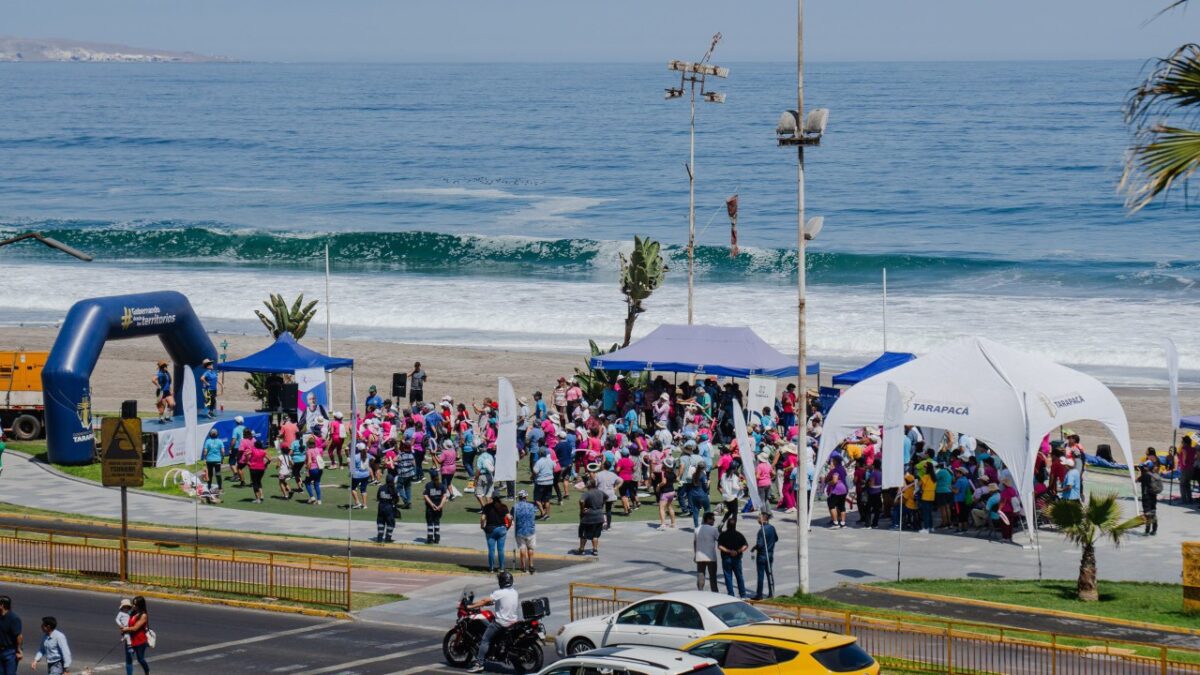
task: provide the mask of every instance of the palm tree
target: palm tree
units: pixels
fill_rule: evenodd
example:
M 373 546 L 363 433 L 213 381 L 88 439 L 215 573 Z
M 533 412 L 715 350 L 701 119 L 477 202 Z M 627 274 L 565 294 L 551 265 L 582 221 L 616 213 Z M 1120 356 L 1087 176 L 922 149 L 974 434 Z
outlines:
M 1128 208 L 1135 213 L 1178 183 L 1186 184 L 1200 165 L 1200 131 L 1189 128 L 1200 105 L 1200 45 L 1188 44 L 1180 47 L 1167 57 L 1156 61 L 1155 66 L 1143 83 L 1132 91 L 1125 107 L 1125 119 L 1134 129 L 1136 140 L 1128 152 L 1120 187 L 1126 194 Z M 1163 12 L 1185 5 L 1188 0 L 1172 0 Z
M 663 282 L 667 268 L 661 254 L 661 246 L 659 242 L 635 236 L 633 249 L 628 258 L 623 254 L 620 255 L 621 270 L 621 292 L 625 295 L 627 306 L 623 347 L 629 345 L 637 316 L 645 311 L 642 304 Z
M 1058 500 L 1047 506 L 1042 512 L 1060 531 L 1068 541 L 1081 547 L 1082 553 L 1077 584 L 1077 596 L 1079 601 L 1092 602 L 1099 600 L 1095 546 L 1101 538 L 1109 538 L 1117 547 L 1128 532 L 1143 525 L 1145 521 L 1141 515 L 1122 521 L 1123 515 L 1115 494 L 1093 495 L 1085 504 L 1075 500 Z
M 279 294 L 271 294 L 268 301 L 263 302 L 272 316 L 269 318 L 260 311 L 256 310 L 255 314 L 276 339 L 285 332 L 290 332 L 296 340 L 300 340 L 306 332 L 310 322 L 314 318 L 318 301 L 314 300 L 305 305 L 303 304 L 304 294 L 299 294 L 290 307 Z
M 268 301 L 263 301 L 271 317 L 256 309 L 255 314 L 275 339 L 287 331 L 297 340 L 304 336 L 311 321 L 316 313 L 317 300 L 310 301 L 306 306 L 303 302 L 305 296 L 300 293 L 289 307 L 280 294 L 271 294 Z M 256 399 L 265 402 L 268 396 L 265 374 L 253 373 L 245 380 L 244 387 Z
M 615 383 L 618 376 L 625 376 L 627 386 L 635 390 L 645 388 L 649 383 L 650 373 L 646 372 L 616 371 L 610 371 L 592 368 L 590 359 L 616 350 L 621 347 L 615 343 L 608 349 L 603 349 L 593 340 L 589 340 L 590 356 L 585 362 L 584 368 L 575 368 L 575 378 L 588 401 L 600 401 L 605 389 Z

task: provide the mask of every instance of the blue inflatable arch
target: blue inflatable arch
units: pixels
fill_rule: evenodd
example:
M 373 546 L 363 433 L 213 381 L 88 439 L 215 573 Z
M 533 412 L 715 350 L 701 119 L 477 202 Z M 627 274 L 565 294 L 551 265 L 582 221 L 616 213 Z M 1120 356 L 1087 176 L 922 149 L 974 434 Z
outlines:
M 186 297 L 174 290 L 148 293 L 94 298 L 79 301 L 69 310 L 51 351 L 42 374 L 45 402 L 46 431 L 49 461 L 56 464 L 87 464 L 93 459 L 95 443 L 91 422 L 90 376 L 107 341 L 158 335 L 174 365 L 173 387 L 176 401 L 182 401 L 183 369 L 185 365 L 192 366 L 196 379 L 189 385 L 200 388 L 198 378 L 204 358 L 216 360 L 217 352 Z M 149 363 L 144 377 L 148 381 L 153 371 Z M 197 400 L 204 399 L 199 391 Z

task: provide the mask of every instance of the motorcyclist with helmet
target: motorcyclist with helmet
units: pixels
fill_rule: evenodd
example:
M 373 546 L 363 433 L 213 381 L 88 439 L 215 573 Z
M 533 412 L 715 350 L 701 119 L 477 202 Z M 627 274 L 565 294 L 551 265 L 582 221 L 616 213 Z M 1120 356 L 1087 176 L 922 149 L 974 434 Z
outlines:
M 502 570 L 497 576 L 499 588 L 489 596 L 471 604 L 468 609 L 480 609 L 487 606 L 494 606 L 494 617 L 484 633 L 477 652 L 474 664 L 467 671 L 476 674 L 484 671 L 487 656 L 493 640 L 502 637 L 502 632 L 517 624 L 521 618 L 521 608 L 518 591 L 513 587 L 514 580 L 512 574 Z

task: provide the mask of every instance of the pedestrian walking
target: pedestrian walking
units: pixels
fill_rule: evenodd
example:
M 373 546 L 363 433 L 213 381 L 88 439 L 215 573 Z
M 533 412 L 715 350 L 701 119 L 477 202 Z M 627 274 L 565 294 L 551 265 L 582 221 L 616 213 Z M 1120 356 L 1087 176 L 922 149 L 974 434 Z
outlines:
M 17 667 L 23 656 L 23 646 L 22 623 L 18 615 L 12 611 L 12 602 L 10 597 L 6 595 L 0 595 L 0 675 L 17 675 Z
M 126 647 L 125 657 L 126 667 L 126 675 L 133 675 L 133 663 L 135 659 L 142 668 L 144 675 L 149 675 L 150 670 L 146 657 L 146 652 L 150 644 L 153 633 L 150 627 L 146 602 L 143 596 L 135 596 L 132 600 L 133 606 L 130 613 L 128 625 L 121 629 L 122 635 L 129 635 L 129 641 Z
M 425 517 L 427 529 L 426 544 L 440 544 L 440 526 L 444 508 L 448 500 L 448 490 L 442 483 L 439 472 L 431 471 L 430 481 L 423 487 L 423 500 L 425 504 Z
M 764 580 L 767 580 L 768 592 L 765 597 L 770 598 L 774 596 L 774 550 L 779 538 L 775 527 L 770 523 L 771 515 L 769 510 L 763 509 L 759 515 L 760 528 L 756 536 L 756 541 L 754 549 L 757 575 L 755 599 L 760 600 L 764 598 L 763 593 Z
M 715 525 L 715 516 L 711 511 L 705 513 L 701 524 L 696 528 L 694 536 L 694 559 L 697 571 L 697 590 L 704 590 L 706 575 L 712 592 L 718 592 L 717 578 L 718 542 L 720 532 Z
M 727 593 L 736 597 L 747 597 L 744 579 L 742 563 L 743 556 L 748 547 L 747 539 L 736 529 L 737 519 L 727 521 L 726 529 L 718 536 L 718 548 L 721 554 L 722 567 Z M 736 577 L 738 592 L 734 594 L 733 583 Z
M 365 509 L 367 505 L 367 487 L 371 477 L 370 460 L 367 450 L 367 446 L 363 443 L 358 443 L 350 458 L 350 464 L 349 475 L 351 482 L 352 509 Z
M 518 501 L 513 510 L 513 517 L 519 560 L 522 571 L 531 574 L 535 573 L 534 564 L 534 553 L 536 546 L 536 522 L 538 518 L 538 508 L 528 501 L 528 493 L 524 490 L 520 490 L 517 495 Z
M 207 487 L 211 493 L 214 478 L 219 491 L 223 489 L 222 478 L 222 467 L 225 450 L 225 444 L 219 439 L 216 427 L 210 430 L 207 438 L 203 444 L 203 453 L 206 466 L 206 479 Z
M 42 619 L 42 630 L 43 634 L 39 649 L 36 654 L 31 667 L 36 671 L 39 663 L 45 659 L 47 675 L 64 675 L 72 664 L 72 656 L 66 636 L 59 630 L 56 618 L 48 615 Z
M 1138 478 L 1144 522 L 1144 533 L 1148 536 L 1156 535 L 1158 526 L 1157 515 L 1157 505 L 1158 495 L 1162 490 L 1162 480 L 1155 472 L 1153 463 L 1148 461 L 1140 465 Z

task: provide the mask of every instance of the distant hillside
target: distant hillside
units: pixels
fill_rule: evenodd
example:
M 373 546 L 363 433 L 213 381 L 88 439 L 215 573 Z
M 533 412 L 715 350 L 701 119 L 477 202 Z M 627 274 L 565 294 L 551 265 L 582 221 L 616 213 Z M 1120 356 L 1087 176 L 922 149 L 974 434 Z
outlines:
M 0 62 L 169 62 L 184 63 L 229 61 L 230 59 L 185 52 L 138 48 L 123 45 L 96 43 L 62 39 L 44 39 L 22 38 L 0 36 Z

